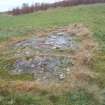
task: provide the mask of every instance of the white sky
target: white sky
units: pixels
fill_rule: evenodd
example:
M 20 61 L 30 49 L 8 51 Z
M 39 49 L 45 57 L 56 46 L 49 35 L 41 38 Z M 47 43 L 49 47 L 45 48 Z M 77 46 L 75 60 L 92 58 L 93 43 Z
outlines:
M 40 2 L 46 2 L 50 3 L 58 1 L 62 1 L 60 0 L 0 0 L 0 13 L 2 11 L 11 10 L 11 9 L 16 7 L 19 6 L 19 7 L 24 3 L 33 4 L 31 3 Z

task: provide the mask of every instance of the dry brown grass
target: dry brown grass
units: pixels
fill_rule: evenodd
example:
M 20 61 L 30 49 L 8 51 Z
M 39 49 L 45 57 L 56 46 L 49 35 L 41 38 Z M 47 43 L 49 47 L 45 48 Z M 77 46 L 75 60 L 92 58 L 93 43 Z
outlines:
M 89 86 L 89 81 L 93 79 L 94 79 L 96 74 L 94 73 L 89 70 L 88 65 L 90 61 L 94 51 L 97 47 L 97 43 L 93 40 L 92 35 L 92 34 L 88 29 L 87 27 L 81 24 L 74 24 L 74 25 L 63 27 L 61 27 L 55 30 L 56 29 L 50 29 L 46 31 L 42 32 L 38 31 L 37 33 L 39 36 L 43 36 L 46 35 L 51 32 L 61 31 L 65 31 L 71 34 L 71 33 L 76 36 L 76 37 L 80 39 L 80 49 L 78 51 L 71 55 L 65 55 L 68 56 L 72 56 L 73 59 L 75 63 L 70 73 L 63 82 L 59 83 L 52 83 L 46 84 L 40 83 L 37 81 L 15 81 L 5 82 L 3 87 L 1 83 L 0 85 L 0 88 L 8 87 L 10 89 L 17 91 L 27 91 L 25 92 L 33 91 L 37 92 L 41 90 L 45 90 L 56 94 L 57 93 L 62 93 L 62 92 L 71 90 L 75 88 L 82 87 L 88 86 L 86 85 L 88 84 Z M 8 39 L 9 43 L 11 40 L 11 44 L 13 44 L 21 40 L 28 38 L 29 37 L 17 38 L 14 37 L 9 40 Z M 0 46 L 0 48 L 4 47 L 2 43 Z M 5 44 L 4 44 L 5 46 L 7 45 Z

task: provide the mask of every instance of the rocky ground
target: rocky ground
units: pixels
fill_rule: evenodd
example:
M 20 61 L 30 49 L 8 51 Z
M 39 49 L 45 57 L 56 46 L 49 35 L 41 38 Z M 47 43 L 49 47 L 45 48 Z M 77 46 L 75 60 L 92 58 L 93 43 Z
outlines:
M 65 79 L 66 75 L 71 71 L 71 67 L 73 66 L 73 62 L 72 58 L 71 58 L 67 56 L 62 54 L 63 53 L 61 52 L 66 53 L 67 49 L 70 53 L 70 51 L 78 50 L 76 49 L 79 48 L 79 47 L 77 43 L 73 37 L 72 34 L 65 32 L 59 32 L 55 33 L 52 33 L 52 34 L 45 37 L 36 37 L 38 36 L 19 42 L 18 42 L 11 48 L 16 51 L 14 54 L 15 57 L 17 58 L 13 66 L 15 68 L 12 70 L 12 74 L 16 74 L 27 73 L 32 74 L 34 79 L 36 80 L 45 81 L 56 81 L 54 82 L 60 81 L 64 79 Z M 59 56 L 56 55 L 57 52 Z
M 11 43 L 7 45 L 5 43 L 1 45 L 2 52 L 0 52 L 0 60 L 2 60 L 2 62 L 0 62 L 0 67 L 3 71 L 3 73 L 1 72 L 4 76 L 4 71 L 9 73 L 5 76 L 5 77 L 9 79 L 9 80 L 0 78 L 1 90 L 5 91 L 26 92 L 35 92 L 35 94 L 42 91 L 43 92 L 48 92 L 56 95 L 61 94 L 66 92 L 78 90 L 78 89 L 86 91 L 94 97 L 94 99 L 98 101 L 100 105 L 105 102 L 104 95 L 104 89 L 102 89 L 97 85 L 95 81 L 97 77 L 98 74 L 92 71 L 90 67 L 90 64 L 92 60 L 95 51 L 97 51 L 99 47 L 95 40 L 92 38 L 92 34 L 87 27 L 81 24 L 74 24 L 74 25 L 62 27 L 59 28 L 48 32 L 38 32 L 43 34 L 39 34 L 27 37 L 28 38 L 19 39 L 11 38 Z M 24 74 L 31 75 L 32 79 L 21 80 L 20 77 L 15 80 L 14 79 L 15 76 L 23 76 L 24 78 Z
M 12 60 L 11 65 L 8 71 L 9 73 L 10 74 L 15 76 L 16 75 L 27 74 L 32 75 L 34 83 L 38 83 L 42 88 L 44 88 L 51 90 L 53 86 L 53 90 L 58 88 L 62 90 L 67 90 L 71 88 L 78 87 L 83 87 L 87 85 L 88 85 L 88 81 L 90 81 L 95 78 L 96 74 L 91 71 L 90 72 L 89 65 L 93 52 L 96 50 L 97 46 L 95 42 L 92 37 L 92 33 L 88 30 L 88 28 L 81 24 L 75 24 L 73 25 L 59 28 L 48 33 L 44 33 L 44 35 L 33 35 L 33 36 L 29 38 L 11 42 L 13 44 L 8 45 L 8 54 Z M 29 88 L 34 87 L 33 83 L 29 81 L 28 83 L 30 84 Z M 6 54 L 5 52 L 5 56 L 7 56 Z M 10 61 L 9 57 L 8 60 Z M 43 87 L 41 85 L 42 83 Z

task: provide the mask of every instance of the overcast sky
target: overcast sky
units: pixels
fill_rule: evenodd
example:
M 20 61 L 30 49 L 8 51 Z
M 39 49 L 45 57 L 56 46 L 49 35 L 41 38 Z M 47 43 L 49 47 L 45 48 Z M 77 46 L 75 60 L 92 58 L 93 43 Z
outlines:
M 3 11 L 10 10 L 15 7 L 19 6 L 20 7 L 23 3 L 27 3 L 31 4 L 37 2 L 47 2 L 52 3 L 50 2 L 62 1 L 60 0 L 0 0 L 0 12 Z

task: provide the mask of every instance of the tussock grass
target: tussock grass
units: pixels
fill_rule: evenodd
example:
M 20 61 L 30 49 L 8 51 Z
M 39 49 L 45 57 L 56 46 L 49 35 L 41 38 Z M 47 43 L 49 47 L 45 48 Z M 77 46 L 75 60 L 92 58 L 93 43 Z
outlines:
M 72 92 L 61 94 L 63 95 L 54 95 L 49 93 L 42 95 L 44 94 L 35 95 L 37 94 L 27 93 L 22 93 L 20 94 L 19 92 L 13 93 L 5 91 L 0 92 L 0 105 L 101 105 L 103 104 L 99 104 L 97 101 L 97 100 L 94 99 L 91 94 L 88 93 L 84 90 L 77 90 Z
M 29 35 L 35 35 L 36 30 L 46 30 L 46 28 L 51 29 L 51 28 L 55 28 L 60 26 L 64 26 L 75 23 L 81 23 L 87 25 L 89 29 L 93 32 L 93 38 L 99 43 L 99 47 L 98 51 L 95 52 L 93 57 L 89 65 L 92 71 L 98 74 L 96 78 L 92 83 L 98 85 L 101 89 L 105 89 L 105 4 L 97 4 L 93 5 L 89 5 L 83 6 L 85 5 L 71 7 L 63 8 L 50 9 L 50 10 L 44 12 L 40 12 L 29 14 L 18 16 L 5 16 L 1 14 L 0 15 L 0 42 L 6 41 L 9 44 L 11 40 L 15 42 L 16 40 L 17 42 L 17 37 L 20 41 L 23 37 L 23 39 Z M 2 49 L 0 49 L 0 79 L 4 79 L 0 83 L 0 105 L 51 105 L 100 105 L 102 104 L 97 102 L 97 100 L 93 98 L 93 94 L 92 94 L 85 90 L 75 90 L 71 92 L 65 93 L 62 95 L 55 95 L 51 93 L 44 91 L 39 94 L 33 93 L 35 94 L 29 93 L 22 93 L 10 91 L 13 88 L 8 89 L 8 83 L 10 83 L 5 81 L 11 80 L 15 80 L 16 83 L 18 83 L 17 79 L 18 80 L 32 80 L 32 78 L 29 74 L 27 77 L 27 74 L 18 76 L 12 76 L 8 74 L 6 70 L 10 68 L 10 62 L 13 62 L 13 59 L 10 59 L 12 55 L 5 56 L 1 55 Z M 0 48 L 2 48 L 2 45 L 0 45 Z M 4 65 L 7 65 L 5 69 Z M 8 62 L 7 58 L 8 59 L 10 60 Z M 103 103 L 102 105 L 104 105 L 104 101 Z

